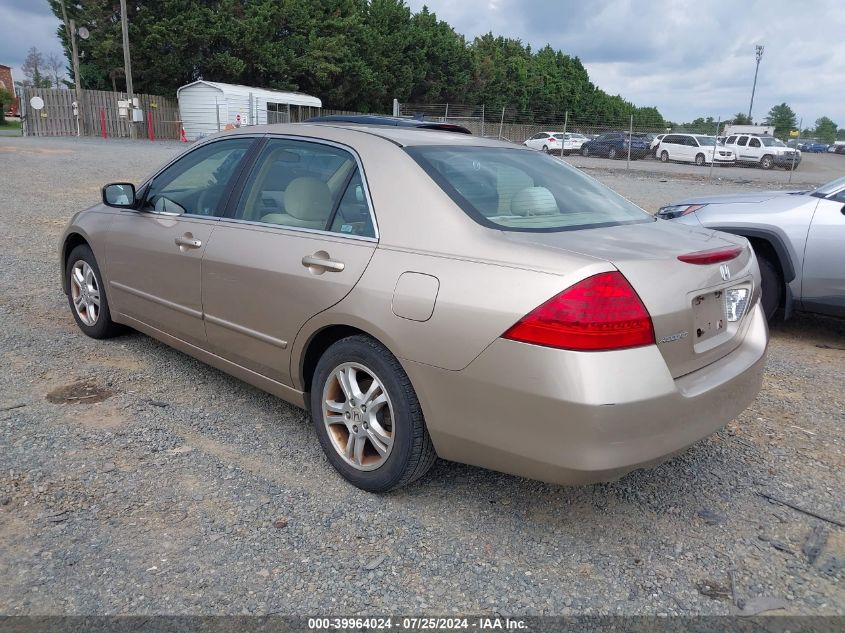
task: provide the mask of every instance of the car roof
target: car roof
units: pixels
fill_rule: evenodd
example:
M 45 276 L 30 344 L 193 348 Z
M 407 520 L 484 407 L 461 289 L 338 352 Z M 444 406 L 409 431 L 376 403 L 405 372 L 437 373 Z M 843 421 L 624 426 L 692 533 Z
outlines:
M 311 123 L 325 123 L 379 126 L 420 128 L 469 134 L 472 132 L 467 128 L 453 123 L 423 120 L 382 115 L 326 115 L 309 118 L 304 122 Z
M 302 136 L 311 136 L 328 140 L 337 140 L 341 137 L 350 138 L 350 134 L 361 135 L 363 139 L 377 137 L 398 146 L 405 147 L 425 145 L 452 145 L 508 148 L 523 151 L 532 151 L 522 145 L 509 141 L 483 137 L 467 134 L 421 128 L 371 125 L 349 125 L 341 123 L 334 124 L 326 122 L 309 123 L 305 122 L 271 124 L 243 127 L 212 134 L 207 139 L 218 138 L 230 135 L 253 135 L 272 134 Z

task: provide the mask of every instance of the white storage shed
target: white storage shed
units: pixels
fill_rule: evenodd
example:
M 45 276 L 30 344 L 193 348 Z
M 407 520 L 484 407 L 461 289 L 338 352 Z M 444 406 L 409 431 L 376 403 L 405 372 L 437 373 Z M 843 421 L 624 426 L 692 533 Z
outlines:
M 187 138 L 191 141 L 227 128 L 227 125 L 241 126 L 300 121 L 312 116 L 317 116 L 322 105 L 320 98 L 301 93 L 278 91 L 246 86 L 199 80 L 181 87 L 177 91 L 181 122 Z

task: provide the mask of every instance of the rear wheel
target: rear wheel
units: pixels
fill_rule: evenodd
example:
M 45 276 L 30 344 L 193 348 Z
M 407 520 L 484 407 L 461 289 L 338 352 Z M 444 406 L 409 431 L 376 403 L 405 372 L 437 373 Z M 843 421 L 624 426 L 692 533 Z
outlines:
M 767 170 L 771 169 L 774 165 L 773 156 L 767 155 L 761 159 L 760 164 L 762 168 Z
M 761 289 L 762 293 L 761 300 L 762 307 L 767 320 L 771 320 L 783 302 L 784 290 L 784 284 L 778 267 L 767 255 L 758 255 L 758 263 L 761 274 Z
M 705 156 L 700 153 L 696 155 L 695 160 L 695 164 L 698 166 L 704 166 L 705 164 Z
M 666 163 L 669 161 L 669 156 L 667 151 L 663 150 L 660 154 L 660 158 L 661 162 Z
M 549 149 L 547 145 L 543 145 L 542 150 L 543 152 L 548 154 L 549 153 Z
M 617 155 L 617 152 L 615 147 L 610 147 L 608 151 L 608 158 L 613 159 L 615 159 Z
M 417 397 L 408 377 L 395 357 L 381 344 L 367 336 L 357 335 L 337 341 L 321 357 L 315 369 L 310 398 L 312 419 L 323 450 L 334 468 L 353 485 L 370 492 L 386 492 L 403 486 L 423 476 L 435 461 L 436 456 Z

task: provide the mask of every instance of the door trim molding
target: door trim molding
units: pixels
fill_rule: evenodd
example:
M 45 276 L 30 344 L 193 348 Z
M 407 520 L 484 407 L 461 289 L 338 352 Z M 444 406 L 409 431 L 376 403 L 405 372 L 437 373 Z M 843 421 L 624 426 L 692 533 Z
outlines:
M 204 319 L 208 322 L 220 326 L 256 339 L 268 344 L 276 346 L 282 349 L 286 349 L 288 345 L 287 341 L 274 337 L 212 315 L 205 314 Z
M 198 319 L 204 318 L 202 312 L 142 291 L 131 287 L 116 281 L 110 281 L 109 285 L 117 289 L 157 304 L 183 313 Z

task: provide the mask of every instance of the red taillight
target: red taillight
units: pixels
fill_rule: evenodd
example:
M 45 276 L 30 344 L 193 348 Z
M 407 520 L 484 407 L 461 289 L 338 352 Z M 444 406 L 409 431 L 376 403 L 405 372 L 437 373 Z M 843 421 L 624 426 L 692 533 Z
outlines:
M 549 137 L 548 141 L 550 142 L 554 142 L 558 140 L 557 139 L 553 137 Z
M 723 247 L 686 254 L 678 256 L 677 259 L 683 262 L 699 265 L 705 265 L 719 263 L 731 260 L 737 257 L 743 250 L 743 246 L 732 246 L 730 247 Z
M 619 271 L 598 274 L 583 280 L 560 293 L 531 312 L 504 333 L 503 338 L 543 346 L 582 351 L 595 351 L 621 349 L 649 345 L 655 342 L 652 322 L 648 312 L 637 294 L 625 277 Z

